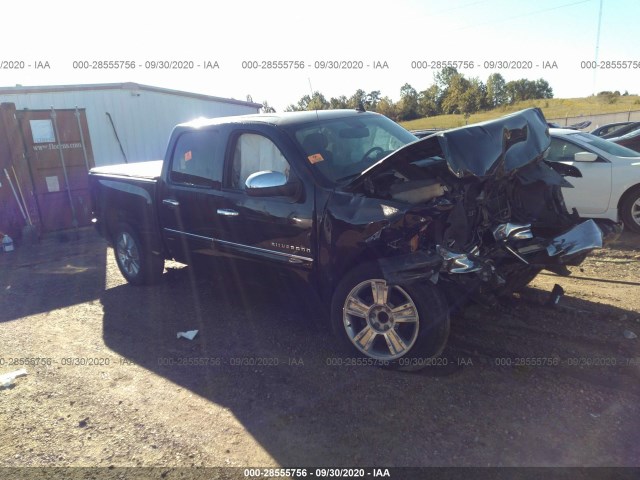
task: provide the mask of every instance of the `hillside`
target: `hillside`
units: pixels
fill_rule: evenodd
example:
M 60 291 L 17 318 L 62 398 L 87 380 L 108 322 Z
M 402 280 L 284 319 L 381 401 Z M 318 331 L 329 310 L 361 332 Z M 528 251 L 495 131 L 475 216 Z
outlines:
M 399 123 L 408 129 L 413 130 L 432 128 L 451 128 L 465 125 L 465 123 L 474 123 L 492 119 L 513 112 L 527 108 L 534 107 L 540 107 L 547 119 L 554 119 L 574 116 L 626 111 L 631 110 L 640 110 L 640 96 L 634 95 L 624 96 L 593 96 L 582 98 L 562 99 L 558 98 L 554 99 L 529 100 L 515 103 L 510 105 L 470 115 L 467 121 L 463 115 L 443 115 L 413 120 Z

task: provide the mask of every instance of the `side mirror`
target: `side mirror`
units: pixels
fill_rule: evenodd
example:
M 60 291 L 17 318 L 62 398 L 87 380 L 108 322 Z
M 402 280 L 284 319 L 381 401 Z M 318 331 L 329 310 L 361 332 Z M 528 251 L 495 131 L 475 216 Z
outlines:
M 597 160 L 598 156 L 597 154 L 590 152 L 578 152 L 574 154 L 574 160 L 580 162 L 593 162 Z
M 299 186 L 299 182 L 288 182 L 286 177 L 282 172 L 270 171 L 261 171 L 252 174 L 246 179 L 245 186 L 245 190 L 249 196 L 293 196 L 297 193 Z

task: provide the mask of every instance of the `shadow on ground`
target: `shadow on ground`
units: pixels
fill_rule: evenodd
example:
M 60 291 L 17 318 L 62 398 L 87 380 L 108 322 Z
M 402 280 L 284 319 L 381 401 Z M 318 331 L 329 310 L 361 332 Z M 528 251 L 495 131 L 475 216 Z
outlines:
M 59 232 L 47 236 L 39 243 L 28 246 L 18 246 L 13 252 L 0 254 L 0 322 L 15 320 L 24 317 L 98 299 L 105 289 L 106 261 L 106 243 L 97 234 L 92 227 L 81 229 L 77 232 Z
M 610 406 L 620 395 L 638 399 L 640 392 L 637 370 L 567 365 L 566 358 L 639 357 L 637 347 L 625 342 L 615 320 L 636 313 L 575 299 L 567 301 L 567 309 L 542 307 L 548 293 L 533 289 L 493 310 L 473 307 L 453 322 L 449 346 L 443 356 L 447 364 L 410 374 L 369 367 L 345 366 L 350 361 L 334 348 L 335 342 L 325 325 L 325 313 L 299 285 L 263 274 L 250 276 L 234 271 L 207 277 L 196 276 L 190 268 L 170 270 L 159 286 L 138 288 L 124 285 L 104 291 L 101 298 L 104 308 L 104 339 L 108 348 L 212 402 L 227 407 L 246 429 L 281 465 L 384 466 L 467 465 L 583 465 L 601 462 L 601 456 L 614 465 L 640 462 L 632 441 L 640 425 L 637 417 L 623 427 L 601 428 L 595 435 L 588 421 L 591 398 L 583 391 L 597 390 L 603 403 Z M 166 359 L 203 358 L 221 359 L 218 366 L 183 368 L 167 365 Z M 495 359 L 557 358 L 560 363 L 547 366 L 502 364 Z M 195 341 L 176 340 L 176 331 L 199 329 Z

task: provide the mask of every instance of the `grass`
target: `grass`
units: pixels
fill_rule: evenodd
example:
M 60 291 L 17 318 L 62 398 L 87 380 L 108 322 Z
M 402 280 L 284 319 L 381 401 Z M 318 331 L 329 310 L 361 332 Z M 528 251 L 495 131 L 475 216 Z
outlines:
M 430 128 L 451 128 L 479 122 L 496 118 L 506 114 L 527 108 L 536 107 L 541 108 L 545 116 L 549 120 L 568 117 L 587 116 L 597 114 L 619 112 L 626 112 L 630 110 L 640 110 L 640 96 L 630 95 L 613 97 L 601 96 L 593 96 L 582 98 L 529 100 L 470 115 L 467 120 L 463 115 L 442 115 L 403 122 L 400 124 L 409 130 L 414 130 Z

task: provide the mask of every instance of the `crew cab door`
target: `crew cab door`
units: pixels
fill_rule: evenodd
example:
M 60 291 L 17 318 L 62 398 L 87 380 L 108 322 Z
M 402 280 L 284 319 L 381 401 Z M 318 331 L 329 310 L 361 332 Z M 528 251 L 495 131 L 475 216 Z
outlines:
M 237 258 L 310 271 L 315 256 L 313 234 L 314 196 L 312 183 L 305 179 L 299 165 L 295 163 L 297 152 L 291 141 L 273 131 L 275 127 L 257 125 L 250 128 L 235 128 L 229 135 L 229 141 L 225 157 L 225 171 L 223 185 L 224 195 L 217 210 L 219 230 L 216 239 L 216 248 Z M 283 173 L 291 183 L 296 185 L 295 192 L 287 195 L 275 195 L 271 192 L 256 196 L 248 194 L 245 183 L 248 176 L 259 171 L 275 171 Z
M 173 151 L 169 152 L 162 181 L 159 186 L 159 208 L 161 227 L 166 245 L 173 257 L 186 263 L 192 263 L 193 254 L 215 255 L 214 240 L 217 234 L 218 209 L 220 209 L 224 151 L 225 142 L 220 128 L 208 128 L 187 130 L 179 134 L 173 143 Z
M 559 162 L 574 166 L 581 172 L 582 178 L 571 177 L 567 179 L 575 188 L 563 188 L 562 193 L 569 212 L 575 207 L 580 215 L 598 214 L 603 213 L 608 209 L 611 196 L 612 176 L 612 164 L 600 156 L 594 161 L 575 161 L 575 153 L 582 152 L 597 153 L 585 147 L 561 138 L 552 138 L 547 160 Z

